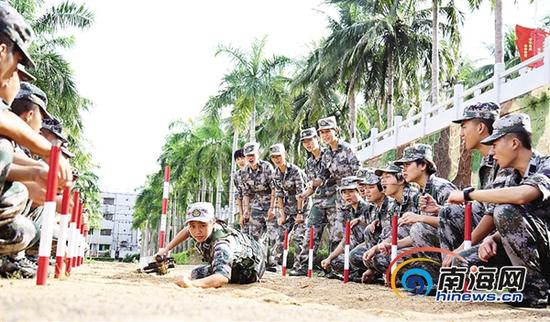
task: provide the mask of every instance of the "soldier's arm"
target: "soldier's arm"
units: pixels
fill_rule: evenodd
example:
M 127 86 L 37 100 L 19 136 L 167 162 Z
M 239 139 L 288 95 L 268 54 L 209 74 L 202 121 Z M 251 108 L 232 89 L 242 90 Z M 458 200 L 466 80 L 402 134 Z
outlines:
M 174 248 L 182 242 L 186 240 L 190 237 L 189 231 L 187 227 L 185 227 L 171 240 L 164 250 L 164 255 Z
M 13 158 L 13 164 L 23 165 L 28 166 L 34 166 L 43 165 L 46 163 L 39 161 L 35 160 L 24 155 L 18 153 L 14 153 Z
M 530 185 L 520 185 L 520 186 L 501 188 L 502 189 L 475 190 L 470 193 L 470 199 L 482 202 L 486 202 L 500 204 L 511 204 L 522 205 L 527 204 L 543 196 L 540 190 Z
M 402 239 L 398 240 L 397 245 L 398 248 L 411 247 L 413 244 L 412 238 L 409 236 L 406 237 Z
M 228 284 L 229 280 L 227 277 L 219 273 L 215 273 L 211 275 L 204 278 L 193 280 L 191 282 L 193 287 L 208 288 L 217 288 L 222 286 L 226 284 Z
M 493 218 L 491 215 L 484 215 L 477 226 L 476 227 L 472 232 L 471 235 L 471 241 L 473 245 L 475 245 L 479 243 L 495 229 L 495 226 Z
M 7 180 L 11 181 L 28 182 L 36 182 L 45 185 L 47 181 L 48 171 L 47 165 L 30 166 L 15 164 L 12 163 L 8 170 L 7 176 Z
M 277 205 L 280 211 L 281 215 L 286 216 L 286 214 L 284 212 L 284 207 L 283 200 L 282 196 L 278 196 L 276 199 L 277 199 Z

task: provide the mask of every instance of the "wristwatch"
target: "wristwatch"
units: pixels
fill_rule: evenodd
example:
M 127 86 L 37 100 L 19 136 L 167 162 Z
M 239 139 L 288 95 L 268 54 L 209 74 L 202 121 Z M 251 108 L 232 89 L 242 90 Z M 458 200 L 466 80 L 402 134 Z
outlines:
M 474 191 L 476 189 L 473 187 L 467 187 L 469 188 L 465 188 L 463 191 L 464 200 L 467 201 L 472 201 L 472 199 L 470 197 L 470 193 Z

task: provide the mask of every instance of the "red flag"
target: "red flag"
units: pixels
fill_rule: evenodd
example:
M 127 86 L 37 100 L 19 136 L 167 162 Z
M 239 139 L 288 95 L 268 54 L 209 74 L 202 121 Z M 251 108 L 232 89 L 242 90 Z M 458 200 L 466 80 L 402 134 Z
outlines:
M 544 40 L 550 33 L 546 32 L 545 30 L 528 28 L 517 25 L 515 28 L 517 40 L 515 41 L 520 57 L 520 61 L 524 61 L 540 53 L 544 50 Z M 529 67 L 534 68 L 540 67 L 543 63 L 542 59 L 529 65 Z

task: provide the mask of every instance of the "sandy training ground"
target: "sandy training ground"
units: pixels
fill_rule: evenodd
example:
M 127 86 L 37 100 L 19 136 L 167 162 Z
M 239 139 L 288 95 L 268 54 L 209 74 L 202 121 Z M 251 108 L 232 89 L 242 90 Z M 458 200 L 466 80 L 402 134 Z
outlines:
M 234 321 L 275 321 L 298 320 L 314 321 L 419 320 L 442 321 L 485 321 L 489 320 L 508 321 L 550 321 L 550 309 L 541 310 L 512 308 L 504 304 L 438 303 L 433 298 L 415 297 L 398 298 L 387 288 L 377 285 L 344 284 L 340 281 L 320 278 L 290 277 L 284 280 L 278 275 L 267 273 L 261 282 L 251 285 L 232 285 L 219 289 L 206 290 L 196 289 L 180 289 L 173 284 L 173 277 L 190 271 L 193 266 L 179 266 L 163 277 L 135 272 L 139 265 L 133 264 L 92 262 L 77 268 L 71 277 L 60 281 L 49 278 L 47 287 L 35 287 L 35 280 L 12 280 L 0 279 L 0 321 L 23 321 L 62 320 L 66 321 L 129 320 L 134 321 L 153 320 Z

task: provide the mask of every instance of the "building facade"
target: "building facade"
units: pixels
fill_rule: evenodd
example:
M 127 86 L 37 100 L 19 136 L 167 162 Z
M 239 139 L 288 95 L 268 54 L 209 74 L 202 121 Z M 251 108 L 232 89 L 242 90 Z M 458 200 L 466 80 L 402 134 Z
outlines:
M 89 252 L 91 256 L 108 256 L 114 258 L 123 258 L 127 255 L 135 254 L 139 254 L 140 248 L 140 231 L 132 229 L 132 223 L 135 203 L 137 198 L 137 194 L 133 193 L 102 192 L 102 213 L 103 217 L 100 230 L 92 230 L 89 234 L 88 241 L 90 249 Z

